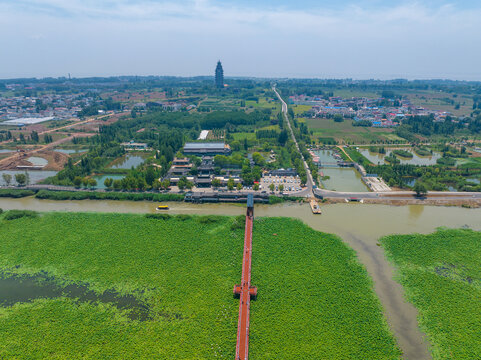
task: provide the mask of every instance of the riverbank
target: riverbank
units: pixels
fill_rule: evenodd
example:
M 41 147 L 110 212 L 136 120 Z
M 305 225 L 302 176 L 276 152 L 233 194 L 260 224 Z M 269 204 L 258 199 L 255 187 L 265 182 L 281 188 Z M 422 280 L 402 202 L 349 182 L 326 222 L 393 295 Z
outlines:
M 198 193 L 142 192 L 119 192 L 102 190 L 98 191 L 86 189 L 56 190 L 48 190 L 38 187 L 12 188 L 0 189 L 0 197 L 5 197 L 18 198 L 32 196 L 39 199 L 58 200 L 107 200 L 130 201 L 147 201 L 151 202 L 174 201 L 185 201 L 197 203 L 213 202 L 232 203 L 246 202 L 247 193 L 239 192 Z M 292 196 L 280 196 L 255 193 L 253 201 L 270 204 L 276 204 L 286 202 L 293 202 L 304 201 L 304 198 Z
M 394 206 L 413 206 L 411 205 L 428 206 L 453 207 L 472 208 L 474 209 L 481 208 L 481 199 L 458 199 L 454 198 L 448 199 L 422 198 L 422 199 L 413 197 L 412 199 L 378 198 L 372 198 L 362 199 L 363 204 L 385 205 Z M 339 204 L 348 202 L 352 202 L 352 200 L 348 198 L 345 199 L 341 198 L 330 198 L 323 200 L 322 204 Z

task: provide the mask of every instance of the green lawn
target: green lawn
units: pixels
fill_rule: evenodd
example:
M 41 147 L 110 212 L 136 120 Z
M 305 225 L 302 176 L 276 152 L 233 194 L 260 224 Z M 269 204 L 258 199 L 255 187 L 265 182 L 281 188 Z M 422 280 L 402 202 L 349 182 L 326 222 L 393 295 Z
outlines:
M 179 216 L 161 220 L 142 215 L 81 213 L 45 213 L 36 218 L 21 218 L 13 220 L 0 219 L 0 267 L 4 272 L 33 274 L 44 271 L 57 277 L 59 282 L 82 282 L 99 292 L 111 289 L 136 296 L 149 306 L 152 320 L 140 321 L 127 318 L 128 312 L 104 303 L 86 303 L 66 298 L 44 299 L 0 308 L 0 358 L 33 359 L 37 358 L 194 359 L 234 358 L 238 310 L 238 301 L 232 297 L 232 286 L 240 281 L 243 240 L 243 219 L 230 217 L 193 217 Z M 351 250 L 337 237 L 317 232 L 296 220 L 276 218 L 256 219 L 254 230 L 253 284 L 259 288 L 259 298 L 252 303 L 251 322 L 251 359 L 398 359 L 399 351 L 383 317 L 380 305 L 372 290 L 371 281 Z
M 434 360 L 441 359 L 481 359 L 481 272 L 479 264 L 481 263 L 481 233 L 468 230 L 440 230 L 431 235 L 406 235 L 385 237 L 381 241 L 389 258 L 397 268 L 397 277 L 400 283 L 404 286 L 408 300 L 414 304 L 419 312 L 419 320 L 422 330 L 426 332 L 432 347 L 432 352 Z

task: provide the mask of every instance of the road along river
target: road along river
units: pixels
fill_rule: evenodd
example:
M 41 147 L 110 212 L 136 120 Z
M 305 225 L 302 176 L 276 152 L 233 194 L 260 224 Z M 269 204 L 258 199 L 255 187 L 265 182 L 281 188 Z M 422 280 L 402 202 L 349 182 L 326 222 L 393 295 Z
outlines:
M 406 359 L 430 359 L 428 345 L 418 327 L 416 318 L 417 312 L 415 308 L 404 300 L 402 287 L 393 280 L 393 269 L 387 261 L 381 248 L 377 244 L 380 237 L 391 234 L 428 233 L 441 226 L 456 228 L 467 227 L 481 231 L 481 209 L 470 209 L 455 207 L 438 207 L 417 205 L 407 206 L 370 205 L 357 203 L 328 205 L 323 207 L 323 215 L 313 215 L 308 204 L 286 203 L 275 205 L 256 205 L 256 216 L 272 216 L 297 217 L 313 228 L 320 231 L 337 234 L 357 252 L 359 259 L 366 267 L 374 282 L 374 288 L 382 303 L 387 320 L 397 339 Z M 31 197 L 19 199 L 0 199 L 0 209 L 27 209 L 39 211 L 111 212 L 132 213 L 154 213 L 156 204 L 147 202 L 109 201 L 84 200 L 78 201 L 62 201 L 40 200 Z M 238 204 L 206 204 L 198 205 L 187 203 L 167 203 L 170 207 L 169 214 L 196 214 L 241 215 L 245 213 L 245 206 Z

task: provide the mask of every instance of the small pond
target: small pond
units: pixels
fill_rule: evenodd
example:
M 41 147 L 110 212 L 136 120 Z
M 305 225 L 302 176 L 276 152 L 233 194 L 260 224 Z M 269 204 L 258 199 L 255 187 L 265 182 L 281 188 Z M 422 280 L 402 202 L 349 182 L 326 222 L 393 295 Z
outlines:
M 131 169 L 132 167 L 136 167 L 144 162 L 144 157 L 139 155 L 129 154 L 128 154 L 114 161 L 114 162 L 111 166 L 112 169 Z
M 335 157 L 334 156 L 335 152 L 331 150 L 316 150 L 318 151 L 313 151 L 319 158 L 321 165 L 324 163 L 331 163 L 329 164 L 335 163 L 340 159 L 338 159 Z
M 365 184 L 364 184 L 358 171 L 353 168 L 336 168 L 322 168 L 323 175 L 328 177 L 329 175 L 330 179 L 321 181 L 326 190 L 334 190 L 342 192 L 368 192 L 369 190 Z
M 397 156 L 397 157 L 401 162 L 401 164 L 424 165 L 435 165 L 437 160 L 437 159 L 441 158 L 441 154 L 436 152 L 429 156 L 420 156 L 416 154 L 413 150 L 409 149 L 404 149 L 413 154 L 413 158 L 410 159 Z M 388 155 L 391 155 L 392 149 L 386 149 L 386 154 L 373 153 L 368 149 L 362 148 L 358 151 L 375 165 L 381 165 L 385 164 L 384 158 Z
M 26 159 L 29 162 L 33 164 L 31 165 L 38 166 L 44 167 L 48 164 L 48 160 L 45 159 L 40 157 L 30 157 Z

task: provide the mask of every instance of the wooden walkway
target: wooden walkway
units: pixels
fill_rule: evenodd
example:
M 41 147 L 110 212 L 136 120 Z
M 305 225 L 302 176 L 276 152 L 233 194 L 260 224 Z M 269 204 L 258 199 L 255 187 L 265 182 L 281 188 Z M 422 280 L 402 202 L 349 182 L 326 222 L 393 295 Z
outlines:
M 251 275 L 252 235 L 254 215 L 253 210 L 253 196 L 250 194 L 247 201 L 248 206 L 246 218 L 244 247 L 242 271 L 242 284 L 234 286 L 234 295 L 239 296 L 240 300 L 239 305 L 239 312 L 236 351 L 236 360 L 248 360 L 249 335 L 250 309 L 250 302 L 252 298 L 256 299 L 257 293 L 257 288 L 251 286 Z

